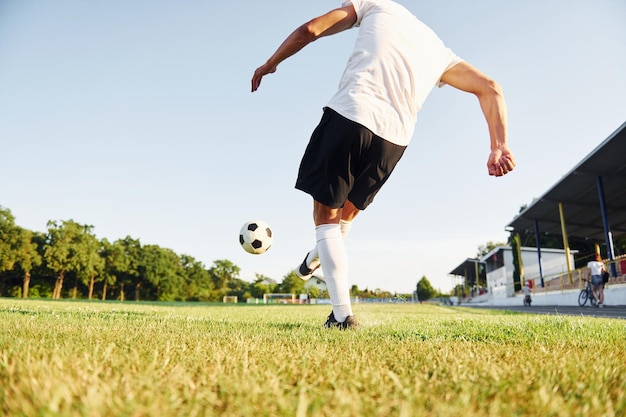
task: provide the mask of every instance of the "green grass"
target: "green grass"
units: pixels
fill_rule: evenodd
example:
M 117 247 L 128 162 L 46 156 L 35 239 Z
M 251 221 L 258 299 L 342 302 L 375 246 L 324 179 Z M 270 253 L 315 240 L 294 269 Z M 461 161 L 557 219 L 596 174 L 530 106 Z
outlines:
M 325 330 L 320 327 L 330 310 L 328 306 L 232 306 L 189 304 L 145 304 L 0 299 L 0 414 L 6 416 L 461 416 L 626 416 L 626 320 L 560 316 L 530 315 L 427 305 L 354 305 L 355 311 L 363 327 L 358 331 Z

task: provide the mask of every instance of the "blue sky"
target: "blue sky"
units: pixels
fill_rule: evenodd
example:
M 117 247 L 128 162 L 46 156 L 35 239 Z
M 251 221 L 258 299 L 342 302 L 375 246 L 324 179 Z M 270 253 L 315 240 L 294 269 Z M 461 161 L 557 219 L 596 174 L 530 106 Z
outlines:
M 192 256 L 209 266 L 217 259 L 229 259 L 241 268 L 241 278 L 252 282 L 256 272 L 280 281 L 314 244 L 311 198 L 293 188 L 299 160 L 324 105 L 335 90 L 356 34 L 356 29 L 314 43 L 280 66 L 277 73 L 266 77 L 258 93 L 250 93 L 250 76 L 298 24 L 341 4 L 337 1 L 284 2 L 134 1 L 1 1 L 0 6 L 0 205 L 10 208 L 20 226 L 45 232 L 47 220 L 72 220 L 93 226 L 96 236 L 113 240 L 129 235 L 145 244 L 155 244 Z M 503 178 L 489 178 L 485 165 L 489 150 L 486 124 L 474 97 L 448 87 L 433 90 L 419 115 L 414 138 L 402 161 L 371 207 L 358 217 L 347 240 L 352 283 L 361 287 L 410 293 L 423 275 L 437 288 L 448 291 L 453 283 L 447 273 L 489 241 L 506 241 L 505 226 L 524 204 L 541 195 L 626 120 L 626 3 L 622 0 L 564 0 L 512 2 L 485 0 L 478 3 L 455 0 L 432 2 L 400 1 L 440 35 L 448 47 L 502 84 L 509 109 L 509 140 L 518 160 L 518 169 Z M 240 248 L 237 237 L 241 224 L 255 218 L 266 220 L 274 230 L 274 246 L 262 256 L 249 255 Z

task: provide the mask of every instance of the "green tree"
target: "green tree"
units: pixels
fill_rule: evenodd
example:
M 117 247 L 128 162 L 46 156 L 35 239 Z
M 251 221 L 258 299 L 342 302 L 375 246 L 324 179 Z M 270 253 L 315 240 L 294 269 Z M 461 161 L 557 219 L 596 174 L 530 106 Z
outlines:
M 228 281 L 228 288 L 227 295 L 232 296 L 237 296 L 239 302 L 246 300 L 251 297 L 251 293 L 250 289 L 251 285 L 250 283 L 245 281 L 238 278 L 234 278 Z
M 450 295 L 452 295 L 457 297 L 460 299 L 464 298 L 465 296 L 465 288 L 464 284 L 458 284 L 451 290 Z
M 140 277 L 139 267 L 141 263 L 142 255 L 142 247 L 140 241 L 127 236 L 125 238 L 115 242 L 121 247 L 122 255 L 120 261 L 117 266 L 122 268 L 117 270 L 117 283 L 119 287 L 119 299 L 124 302 L 126 298 L 125 289 L 126 285 L 136 286 L 141 284 Z
M 476 257 L 477 258 L 479 259 L 490 252 L 494 249 L 501 246 L 506 246 L 506 243 L 502 242 L 496 242 L 490 241 L 485 244 L 478 247 L 478 251 Z
M 96 278 L 103 279 L 103 273 L 105 261 L 102 255 L 103 245 L 90 230 L 89 230 L 79 236 L 77 248 L 78 263 L 77 264 L 75 284 L 72 293 L 72 298 L 77 298 L 78 286 L 79 281 L 83 284 L 88 287 L 88 299 L 92 299 L 93 295 Z
M 357 285 L 352 285 L 350 291 L 350 295 L 353 297 L 360 297 L 362 293 L 359 289 Z
M 68 272 L 78 272 L 81 266 L 80 264 L 86 256 L 84 252 L 87 249 L 80 244 L 85 238 L 85 234 L 91 234 L 92 226 L 82 225 L 71 220 L 59 222 L 51 221 L 48 222 L 48 229 L 44 251 L 44 257 L 47 267 L 56 274 L 56 279 L 53 292 L 53 299 L 57 299 L 61 298 L 63 285 L 65 277 Z
M 283 281 L 277 286 L 276 291 L 277 293 L 296 294 L 301 294 L 306 293 L 305 286 L 306 282 L 297 276 L 295 270 L 293 270 L 283 277 Z
M 307 289 L 309 297 L 313 299 L 322 298 L 323 292 L 319 287 L 315 286 L 312 286 Z
M 17 260 L 17 252 L 20 245 L 20 228 L 16 226 L 14 217 L 9 209 L 6 209 L 0 206 L 0 277 L 2 277 L 2 272 L 12 271 Z M 0 288 L 0 295 L 3 292 Z M 2 280 L 2 284 L 4 284 L 4 280 Z
M 210 298 L 210 294 L 214 287 L 209 273 L 202 262 L 197 261 L 192 257 L 188 255 L 180 255 L 180 261 L 186 288 L 186 300 L 195 300 L 208 301 Z
M 239 277 L 240 268 L 228 260 L 215 260 L 212 267 L 209 269 L 209 273 L 214 283 L 216 288 L 223 290 L 227 289 L 228 282 Z
M 256 274 L 256 280 L 251 284 L 250 289 L 251 296 L 255 298 L 262 298 L 264 294 L 269 293 L 274 293 L 277 286 L 273 279 L 267 277 L 261 274 Z
M 129 269 L 129 259 L 126 255 L 125 247 L 120 239 L 112 243 L 105 239 L 101 240 L 102 250 L 101 254 L 104 260 L 104 267 L 102 272 L 103 280 L 102 300 L 106 300 L 109 285 L 115 285 L 119 276 L 124 273 Z
M 512 250 L 513 260 L 513 267 L 514 265 L 513 275 L 514 291 L 517 292 L 521 290 L 521 260 L 519 256 L 520 251 L 521 247 L 521 239 L 519 233 L 511 232 L 510 242 Z
M 390 298 L 392 297 L 392 293 L 390 291 L 381 289 L 382 288 L 375 288 L 377 289 L 373 290 L 374 298 Z
M 417 296 L 420 301 L 425 301 L 430 299 L 436 296 L 437 292 L 432 286 L 428 279 L 424 275 L 418 282 L 416 288 Z
M 28 298 L 30 288 L 31 274 L 32 270 L 42 264 L 42 258 L 38 251 L 38 246 L 37 242 L 38 238 L 32 231 L 26 229 L 20 228 L 20 243 L 16 255 L 16 262 L 22 274 L 22 298 Z
M 181 298 L 178 292 L 182 286 L 183 280 L 181 276 L 182 269 L 178 255 L 171 250 L 154 245 L 145 245 L 142 250 L 141 261 L 139 266 L 140 278 L 136 283 L 135 290 L 135 300 L 139 302 L 140 296 L 140 287 L 142 283 L 150 284 L 154 290 L 153 297 L 162 301 L 172 301 Z M 149 296 L 149 290 L 145 289 L 148 296 Z

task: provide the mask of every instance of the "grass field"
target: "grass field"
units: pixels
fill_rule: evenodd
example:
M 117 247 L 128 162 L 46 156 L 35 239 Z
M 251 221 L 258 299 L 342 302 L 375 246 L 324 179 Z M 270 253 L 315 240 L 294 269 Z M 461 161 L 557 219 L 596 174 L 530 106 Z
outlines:
M 320 328 L 330 310 L 328 306 L 240 306 L 226 305 L 113 303 L 0 299 L 0 413 L 4 416 L 465 416 L 626 416 L 626 320 L 557 316 L 540 316 L 427 305 L 354 305 L 355 312 L 363 327 L 358 331 L 327 330 Z

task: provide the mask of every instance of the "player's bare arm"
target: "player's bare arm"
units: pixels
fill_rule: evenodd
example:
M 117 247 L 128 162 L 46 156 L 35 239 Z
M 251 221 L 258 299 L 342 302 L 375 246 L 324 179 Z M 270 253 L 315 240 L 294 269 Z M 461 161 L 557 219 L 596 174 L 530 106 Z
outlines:
M 357 17 L 353 6 L 351 4 L 344 7 L 333 10 L 321 16 L 315 18 L 299 27 L 287 37 L 272 56 L 261 66 L 255 70 L 251 83 L 251 91 L 254 92 L 259 88 L 262 78 L 268 74 L 274 73 L 281 62 L 298 52 L 307 45 L 320 37 L 329 36 L 351 28 L 356 22 Z
M 489 175 L 496 176 L 502 176 L 513 170 L 516 165 L 515 157 L 508 147 L 507 140 L 507 110 L 501 86 L 496 82 L 471 65 L 462 61 L 445 72 L 442 77 L 442 81 L 460 90 L 474 94 L 478 99 L 489 129 L 491 151 L 487 164 Z

